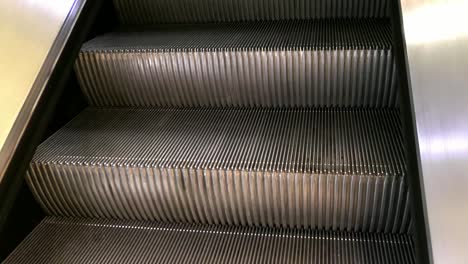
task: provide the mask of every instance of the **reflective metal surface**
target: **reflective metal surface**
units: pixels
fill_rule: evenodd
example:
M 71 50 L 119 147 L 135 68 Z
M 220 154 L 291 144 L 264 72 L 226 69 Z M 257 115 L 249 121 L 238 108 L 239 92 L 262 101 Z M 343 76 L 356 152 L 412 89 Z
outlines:
M 425 212 L 428 222 L 427 230 L 431 239 L 433 263 L 468 263 L 468 122 L 468 14 L 468 0 L 433 1 L 425 0 L 401 1 L 401 2 L 404 32 L 406 40 L 407 60 L 420 155 L 421 182 L 425 195 Z
M 399 96 L 392 50 L 391 29 L 389 20 L 365 19 L 344 20 L 346 21 L 324 20 L 241 23 L 188 26 L 184 25 L 154 27 L 151 31 L 115 32 L 98 37 L 84 44 L 76 64 L 76 71 L 83 92 L 91 105 L 108 106 L 162 107 L 172 106 L 263 107 L 357 106 L 368 107 L 396 107 Z
M 0 183 L 3 176 L 5 168 L 8 163 L 27 122 L 48 79 L 50 73 L 63 46 L 67 39 L 79 11 L 85 1 L 79 0 L 44 1 L 32 0 L 0 1 L 0 4 L 0 53 L 0 160 Z
M 409 197 L 405 182 L 404 150 L 398 112 L 394 110 L 308 109 L 178 109 L 157 109 L 153 110 L 133 109 L 101 109 L 91 108 L 86 110 L 40 145 L 29 167 L 27 181 L 36 199 L 49 215 L 97 218 L 154 220 L 165 222 L 282 227 L 300 227 L 369 232 L 406 233 L 410 226 Z
M 292 1 L 284 0 L 191 0 L 114 0 L 115 7 L 120 20 L 125 24 L 141 25 L 156 24 L 168 24 L 187 23 L 191 24 L 204 23 L 232 22 L 245 21 L 261 21 L 303 19 L 338 18 L 366 18 L 387 17 L 389 14 L 389 0 L 361 0 L 357 1 L 341 0 L 296 0 Z
M 305 229 L 282 229 L 254 227 L 234 227 L 206 226 L 194 224 L 162 223 L 130 220 L 92 219 L 82 219 L 46 217 L 6 260 L 2 264 L 53 264 L 110 263 L 117 264 L 140 263 L 260 263 L 311 263 L 318 264 L 343 263 L 415 264 L 410 235 L 370 234 Z

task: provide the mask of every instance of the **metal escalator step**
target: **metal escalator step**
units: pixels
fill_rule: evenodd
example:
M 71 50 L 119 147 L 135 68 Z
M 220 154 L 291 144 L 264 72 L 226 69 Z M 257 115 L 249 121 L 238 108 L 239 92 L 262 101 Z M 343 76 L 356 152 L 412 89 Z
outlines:
M 132 221 L 67 219 L 48 217 L 34 230 L 4 262 L 4 264 L 40 263 L 116 263 L 245 263 L 389 263 L 415 263 L 411 238 L 407 235 L 373 234 L 309 230 L 291 230 L 264 228 L 221 227 L 177 224 L 166 224 Z
M 368 20 L 341 19 L 336 20 L 279 21 L 273 22 L 194 25 L 189 26 L 179 25 L 160 26 L 149 30 L 115 32 L 95 38 L 84 45 L 75 66 L 82 89 L 92 106 L 168 107 L 289 107 L 332 106 L 395 107 L 398 103 L 398 93 L 394 60 L 391 48 L 391 31 L 387 20 L 376 19 Z
M 297 0 L 293 1 L 283 0 L 182 0 L 114 0 L 117 13 L 121 21 L 126 24 L 140 24 L 191 23 L 228 22 L 251 21 L 280 20 L 306 19 L 323 18 L 347 18 L 388 17 L 390 14 L 389 0 L 359 0 L 355 1 L 343 0 Z
M 235 225 L 310 227 L 341 230 L 392 232 L 407 232 L 410 224 L 408 192 L 405 182 L 405 167 L 398 111 L 391 110 L 311 109 L 280 110 L 204 109 L 161 109 L 155 110 L 133 109 L 91 109 L 86 110 L 39 146 L 29 168 L 27 181 L 37 199 L 50 215 L 82 217 L 155 220 L 159 221 Z

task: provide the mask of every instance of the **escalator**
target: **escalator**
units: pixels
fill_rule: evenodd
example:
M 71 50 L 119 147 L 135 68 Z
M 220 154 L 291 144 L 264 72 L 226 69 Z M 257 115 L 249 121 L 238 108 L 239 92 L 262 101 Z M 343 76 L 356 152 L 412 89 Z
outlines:
M 25 175 L 27 186 L 46 216 L 2 263 L 30 263 L 416 263 L 404 133 L 389 1 L 361 1 L 197 0 L 113 0 L 113 12 L 118 22 L 108 29 L 92 36 L 83 44 L 74 64 L 75 76 L 65 96 L 76 94 L 86 102 L 57 129 L 38 146 Z M 63 109 L 73 105 L 65 103 Z

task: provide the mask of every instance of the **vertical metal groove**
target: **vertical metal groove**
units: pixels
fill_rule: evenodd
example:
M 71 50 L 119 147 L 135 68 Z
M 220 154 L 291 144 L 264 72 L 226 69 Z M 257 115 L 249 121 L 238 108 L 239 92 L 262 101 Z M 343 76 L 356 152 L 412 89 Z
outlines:
M 220 25 L 176 26 L 161 27 L 147 31 L 113 33 L 99 37 L 85 44 L 75 66 L 82 89 L 92 106 L 153 107 L 281 107 L 348 106 L 384 108 L 396 107 L 398 98 L 395 78 L 389 26 L 386 20 L 326 20 L 322 21 L 291 21 L 225 24 Z M 346 39 L 344 34 L 351 34 Z
M 397 110 L 321 109 L 282 109 L 272 110 L 227 109 L 209 110 L 157 109 L 153 110 L 131 109 L 90 109 L 82 113 L 39 147 L 28 171 L 27 181 L 41 204 L 51 215 L 81 217 L 131 219 L 227 225 L 307 227 L 341 230 L 404 233 L 408 232 L 410 223 L 407 188 L 405 182 L 405 167 L 402 155 L 390 155 L 403 152 Z
M 372 234 L 304 229 L 290 229 L 205 226 L 189 224 L 169 224 L 137 221 L 74 219 L 46 217 L 6 260 L 4 264 L 39 263 L 197 263 L 314 263 L 318 264 L 333 263 L 406 263 L 411 264 L 416 263 L 412 252 L 413 244 L 408 235 L 392 234 Z
M 389 16 L 389 5 L 387 0 L 370 1 L 362 0 L 348 1 L 350 0 L 316 0 L 312 1 L 302 0 L 291 1 L 279 0 L 238 0 L 234 1 L 228 0 L 200 0 L 196 1 L 182 0 L 157 0 L 159 1 L 145 0 L 130 1 L 128 0 L 114 0 L 115 6 L 120 19 L 124 24 L 143 25 L 152 24 L 228 22 L 249 21 L 282 20 L 337 18 L 376 18 Z

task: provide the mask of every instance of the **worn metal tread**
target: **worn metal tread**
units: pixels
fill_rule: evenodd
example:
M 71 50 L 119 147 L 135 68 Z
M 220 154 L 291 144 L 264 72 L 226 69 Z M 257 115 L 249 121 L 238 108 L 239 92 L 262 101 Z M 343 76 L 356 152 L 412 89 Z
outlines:
M 75 66 L 80 85 L 90 104 L 95 106 L 122 107 L 295 107 L 330 106 L 395 107 L 399 104 L 395 65 L 391 45 L 391 31 L 387 20 L 318 20 L 314 21 L 289 21 L 181 26 L 161 26 L 148 31 L 135 31 L 111 33 L 92 40 L 84 45 Z
M 34 230 L 4 262 L 4 264 L 41 263 L 53 264 L 59 263 L 207 263 L 360 263 L 404 264 L 415 263 L 412 239 L 407 235 L 373 234 L 293 229 L 224 227 L 176 224 L 165 224 L 149 222 L 106 220 L 69 219 L 48 217 L 39 224 Z
M 28 170 L 27 180 L 38 200 L 50 215 L 156 220 L 171 222 L 190 222 L 231 225 L 297 226 L 370 231 L 407 232 L 410 221 L 402 139 L 398 112 L 394 110 L 338 109 L 256 109 L 159 109 L 155 110 L 137 109 L 90 109 L 85 111 L 39 146 Z
M 389 17 L 390 11 L 388 0 L 356 0 L 352 1 L 346 0 L 296 0 L 292 1 L 284 0 L 114 0 L 116 10 L 121 22 L 125 24 L 143 25 L 148 24 L 189 23 L 228 22 L 251 21 L 280 20 L 308 19 L 321 18 L 350 18 Z

